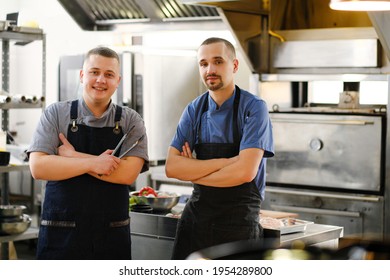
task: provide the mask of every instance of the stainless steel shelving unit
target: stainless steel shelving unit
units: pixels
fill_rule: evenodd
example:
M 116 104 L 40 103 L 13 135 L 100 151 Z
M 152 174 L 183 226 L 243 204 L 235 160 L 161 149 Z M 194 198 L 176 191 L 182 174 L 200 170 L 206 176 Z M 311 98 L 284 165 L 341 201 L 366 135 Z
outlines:
M 41 29 L 29 29 L 24 32 L 22 28 L 15 31 L 4 30 L 0 31 L 0 39 L 2 42 L 2 90 L 9 93 L 10 54 L 10 46 L 11 42 L 15 43 L 18 47 L 23 47 L 34 41 L 42 41 L 42 92 L 41 99 L 33 103 L 6 103 L 0 104 L 0 108 L 2 111 L 2 129 L 7 132 L 9 124 L 9 109 L 16 109 L 39 108 L 43 109 L 45 107 L 46 75 L 46 39 L 45 35 Z M 1 204 L 5 205 L 9 205 L 9 172 L 29 170 L 29 165 L 27 163 L 19 165 L 0 166 L 1 186 Z M 38 228 L 29 228 L 25 233 L 13 235 L 0 236 L 1 250 L 1 259 L 8 259 L 9 253 L 9 242 L 13 241 L 37 238 L 38 234 Z M 31 182 L 32 186 L 31 190 L 32 202 L 34 198 L 34 193 L 33 178 Z

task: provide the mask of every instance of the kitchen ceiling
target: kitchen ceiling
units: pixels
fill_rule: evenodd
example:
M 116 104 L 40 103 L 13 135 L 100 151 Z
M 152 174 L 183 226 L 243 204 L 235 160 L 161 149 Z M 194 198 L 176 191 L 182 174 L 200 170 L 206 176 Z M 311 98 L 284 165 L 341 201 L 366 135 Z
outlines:
M 67 12 L 68 12 L 83 30 L 112 30 L 116 24 L 127 23 L 138 23 L 142 22 L 149 23 L 158 22 L 162 23 L 176 21 L 192 21 L 221 20 L 216 8 L 208 6 L 183 4 L 181 0 L 58 0 Z

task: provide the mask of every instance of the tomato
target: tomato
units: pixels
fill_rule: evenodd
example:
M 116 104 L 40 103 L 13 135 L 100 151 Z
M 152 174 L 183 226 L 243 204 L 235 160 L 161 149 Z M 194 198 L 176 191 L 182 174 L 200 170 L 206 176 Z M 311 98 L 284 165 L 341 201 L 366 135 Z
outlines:
M 139 192 L 139 196 L 143 196 L 154 195 L 156 198 L 157 196 L 157 194 L 154 189 L 148 186 L 141 188 L 141 190 Z

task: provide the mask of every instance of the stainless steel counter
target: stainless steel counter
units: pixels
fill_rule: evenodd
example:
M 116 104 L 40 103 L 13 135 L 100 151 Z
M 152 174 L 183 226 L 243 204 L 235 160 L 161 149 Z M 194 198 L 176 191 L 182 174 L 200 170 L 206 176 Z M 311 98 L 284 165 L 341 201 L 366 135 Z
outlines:
M 339 238 L 343 237 L 343 227 L 329 225 L 315 224 L 308 224 L 306 230 L 302 232 L 287 234 L 280 236 L 280 243 L 281 247 L 291 247 L 296 241 L 303 242 L 307 247 L 312 245 L 321 247 L 325 247 L 333 249 L 338 249 L 338 242 Z
M 165 215 L 147 214 L 134 212 L 130 212 L 131 222 L 132 245 L 133 259 L 148 259 L 157 260 L 170 259 L 176 232 L 176 228 L 178 219 L 164 216 Z M 276 236 L 275 235 L 269 236 L 277 241 L 274 243 L 286 248 L 293 246 L 297 242 L 302 242 L 307 246 L 316 246 L 337 249 L 339 238 L 343 237 L 343 227 L 317 224 L 309 224 L 304 232 L 300 232 Z M 266 229 L 264 234 L 267 236 Z
M 16 241 L 32 239 L 38 238 L 39 229 L 34 227 L 30 227 L 24 232 L 20 234 L 10 235 L 0 235 L 0 243 L 5 243 L 11 241 Z

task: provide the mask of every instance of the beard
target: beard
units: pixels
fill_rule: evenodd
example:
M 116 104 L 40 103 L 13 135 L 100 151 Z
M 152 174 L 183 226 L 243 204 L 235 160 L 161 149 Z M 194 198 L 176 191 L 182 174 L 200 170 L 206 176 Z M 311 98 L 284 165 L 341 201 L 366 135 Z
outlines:
M 213 81 L 207 81 L 207 76 L 204 82 L 206 86 L 209 90 L 214 91 L 221 89 L 224 85 L 222 79 L 218 75 L 219 81 L 218 83 Z M 212 77 L 216 77 L 218 76 L 214 76 Z

